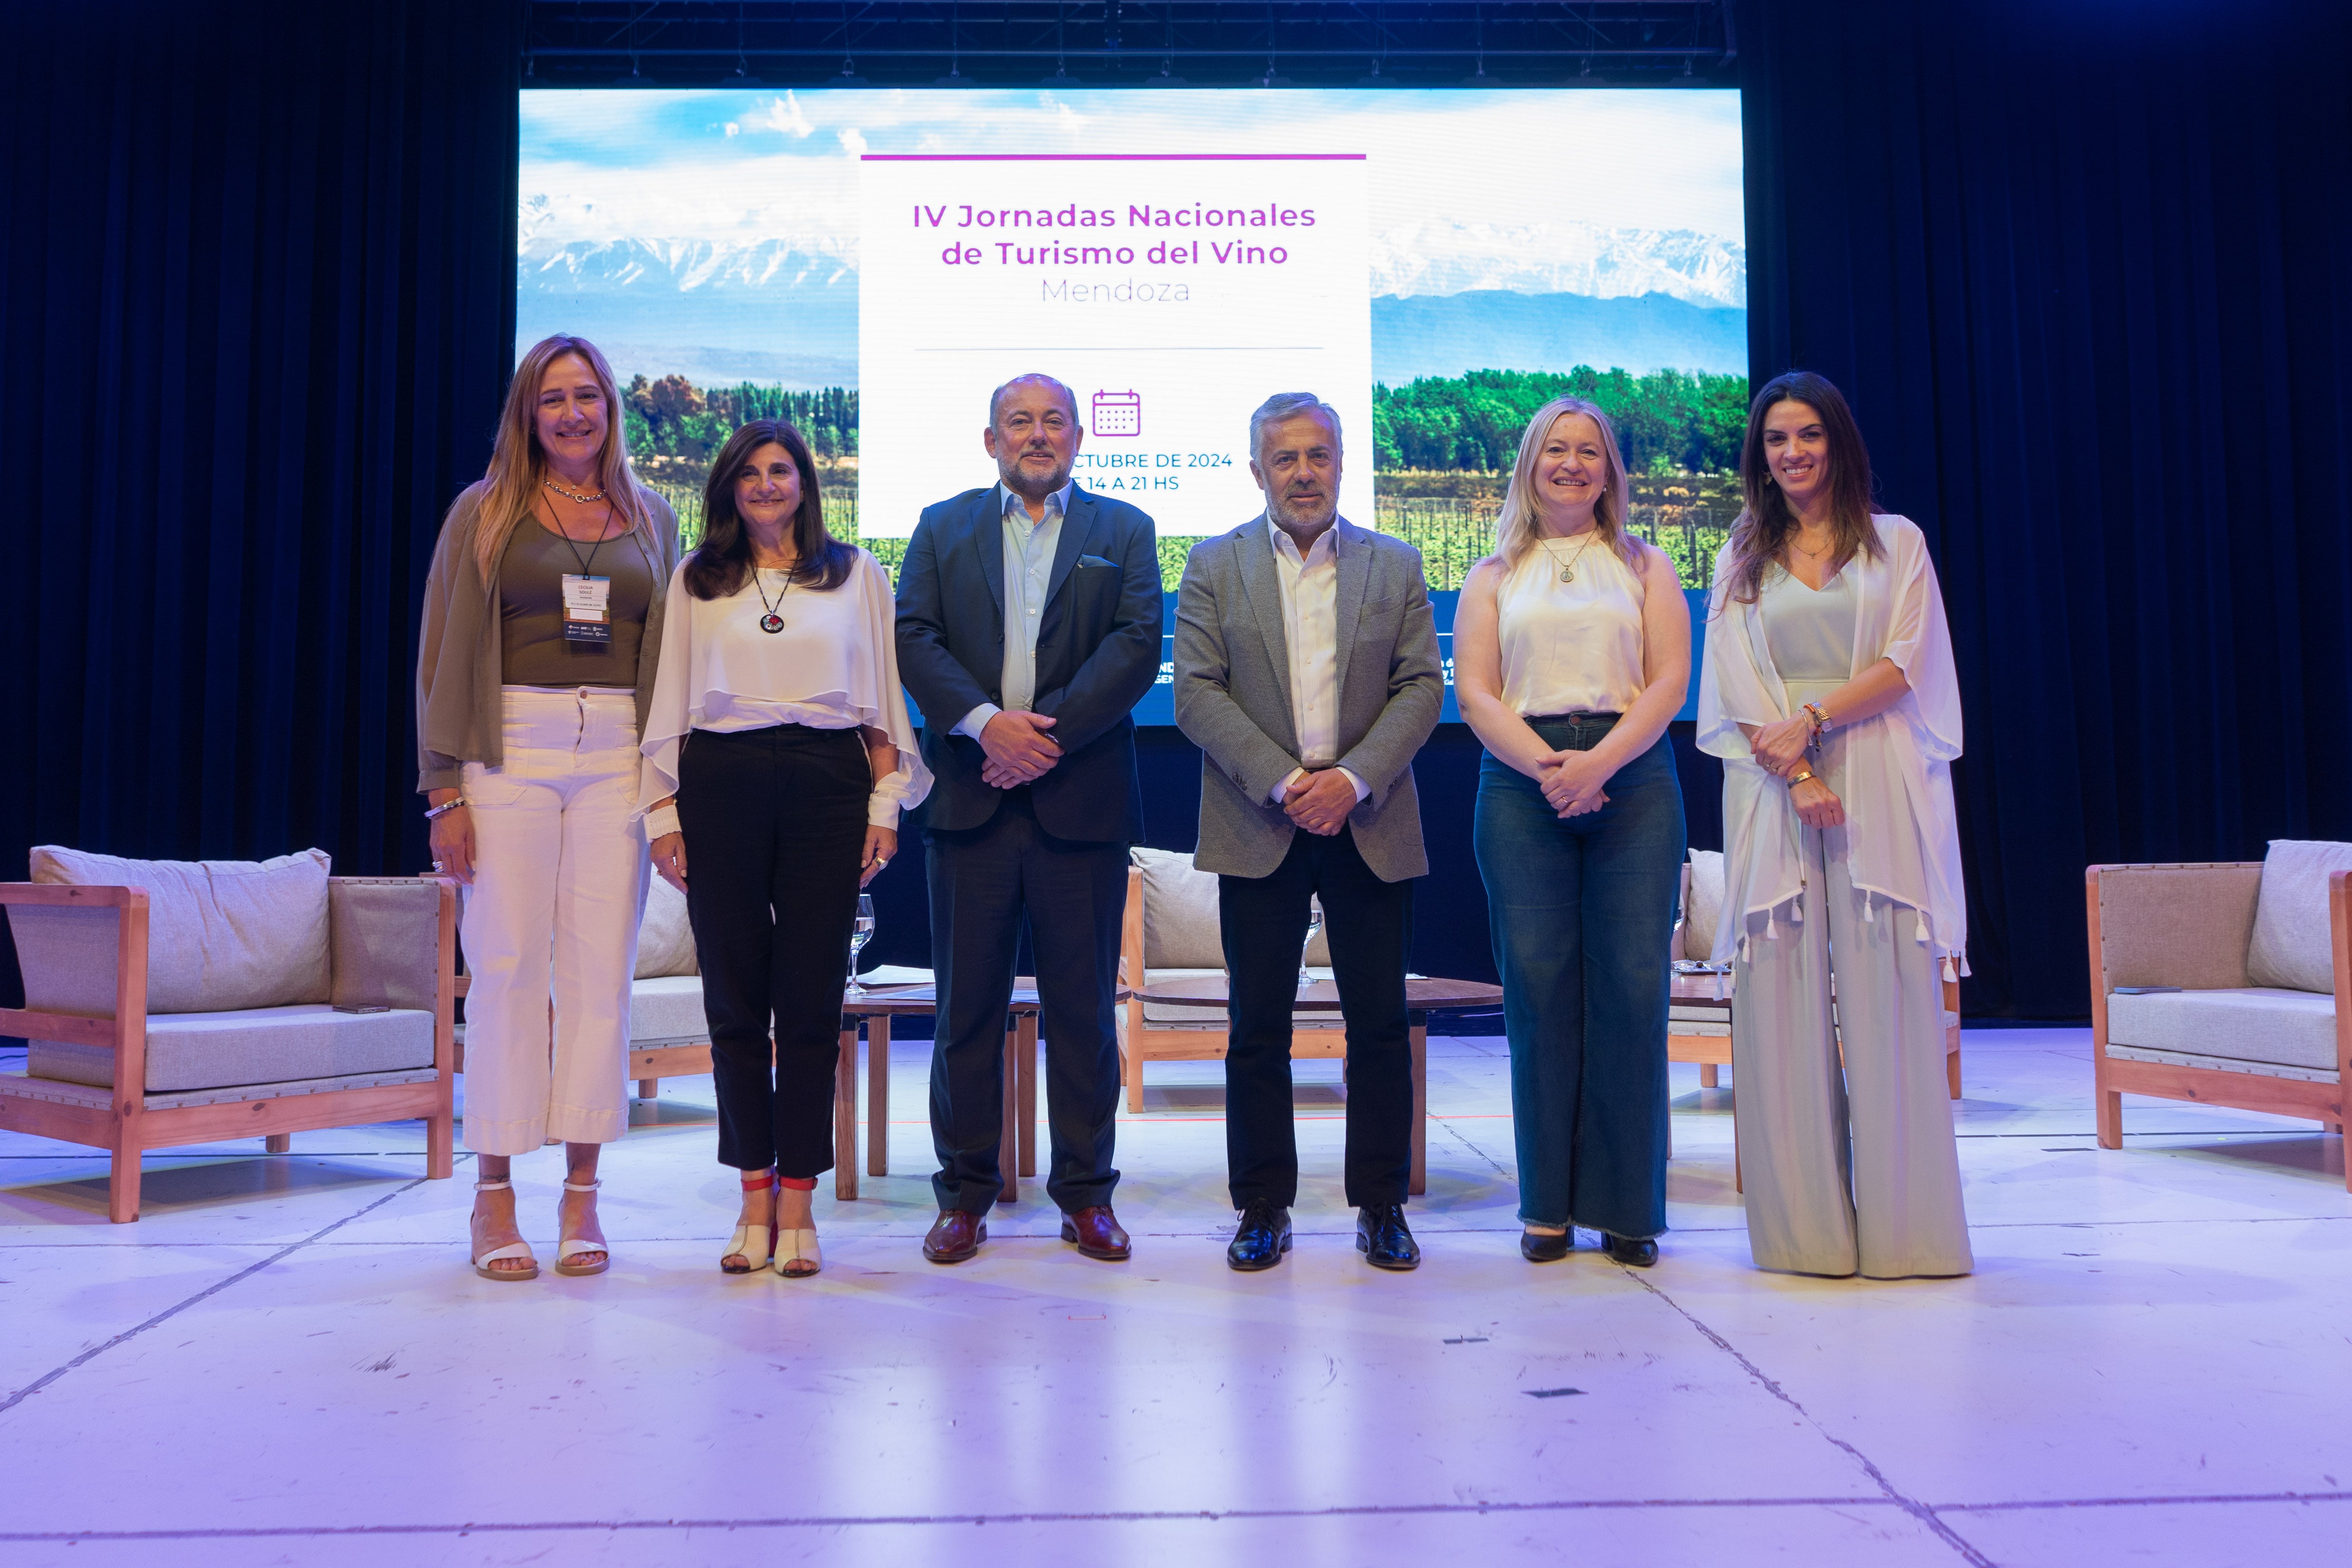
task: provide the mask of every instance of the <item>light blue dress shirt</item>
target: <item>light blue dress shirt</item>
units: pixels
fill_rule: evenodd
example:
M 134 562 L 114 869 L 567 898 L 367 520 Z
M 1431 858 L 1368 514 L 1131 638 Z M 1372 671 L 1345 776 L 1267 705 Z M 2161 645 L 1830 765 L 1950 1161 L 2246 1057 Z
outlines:
M 977 740 L 987 722 L 1003 709 L 1028 710 L 1034 700 L 1036 646 L 1060 530 L 1075 487 L 1072 480 L 1045 498 L 1042 518 L 1033 522 L 1025 501 L 1001 483 L 994 489 L 1002 521 L 1003 559 L 1005 633 L 1000 690 L 1004 700 L 1002 705 L 984 701 L 975 706 L 951 731 Z

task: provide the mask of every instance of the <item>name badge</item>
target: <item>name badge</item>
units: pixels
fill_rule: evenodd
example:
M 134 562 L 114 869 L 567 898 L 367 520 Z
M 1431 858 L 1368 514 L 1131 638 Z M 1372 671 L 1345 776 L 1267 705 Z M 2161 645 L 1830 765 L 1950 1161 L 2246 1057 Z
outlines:
M 609 608 L 610 578 L 566 573 L 562 579 L 565 638 L 568 643 L 596 647 L 609 647 L 612 638 Z

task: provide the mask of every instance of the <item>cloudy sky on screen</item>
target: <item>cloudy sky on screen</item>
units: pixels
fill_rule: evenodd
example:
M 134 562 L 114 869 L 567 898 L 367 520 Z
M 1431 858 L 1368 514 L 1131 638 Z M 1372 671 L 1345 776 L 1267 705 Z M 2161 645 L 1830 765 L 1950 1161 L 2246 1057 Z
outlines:
M 519 288 L 523 342 L 566 321 L 625 340 L 705 343 L 744 328 L 726 302 L 790 304 L 807 363 L 774 371 L 777 379 L 813 380 L 845 374 L 837 362 L 854 331 L 861 153 L 1351 152 L 1371 158 L 1371 292 L 1398 301 L 1458 297 L 1506 342 L 1524 338 L 1527 326 L 1476 302 L 1511 294 L 1624 301 L 1596 331 L 1654 344 L 1617 358 L 1688 363 L 1744 355 L 1742 325 L 1746 287 L 1738 95 L 1721 90 L 542 90 L 523 93 Z M 1308 204 L 1313 176 L 1295 171 L 1236 175 L 1236 201 Z M 1055 165 L 1036 165 L 1038 205 L 1057 200 Z M 736 341 L 762 348 L 782 321 L 768 316 Z M 1459 324 L 1451 317 L 1425 321 L 1420 336 L 1440 342 Z M 1413 359 L 1397 374 L 1448 368 Z

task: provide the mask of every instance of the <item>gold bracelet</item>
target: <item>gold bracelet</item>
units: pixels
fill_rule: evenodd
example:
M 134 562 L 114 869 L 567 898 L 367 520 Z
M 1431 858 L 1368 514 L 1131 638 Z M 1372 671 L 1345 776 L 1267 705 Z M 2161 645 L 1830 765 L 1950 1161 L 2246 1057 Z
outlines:
M 1802 773 L 1792 775 L 1787 781 L 1791 788 L 1801 783 L 1813 780 L 1816 776 L 1813 772 L 1809 769 Z

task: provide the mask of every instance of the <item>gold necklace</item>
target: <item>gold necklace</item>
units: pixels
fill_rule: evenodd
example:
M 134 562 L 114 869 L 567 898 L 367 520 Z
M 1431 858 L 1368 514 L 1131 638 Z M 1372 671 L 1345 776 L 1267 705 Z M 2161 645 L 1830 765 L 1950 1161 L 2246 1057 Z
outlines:
M 1575 579 L 1574 569 L 1599 532 L 1598 525 L 1585 531 L 1582 543 L 1579 545 L 1574 555 L 1562 566 L 1559 580 L 1563 583 L 1572 583 Z M 1553 541 L 1545 537 L 1538 540 L 1556 564 L 1559 562 L 1559 553 L 1551 548 Z

